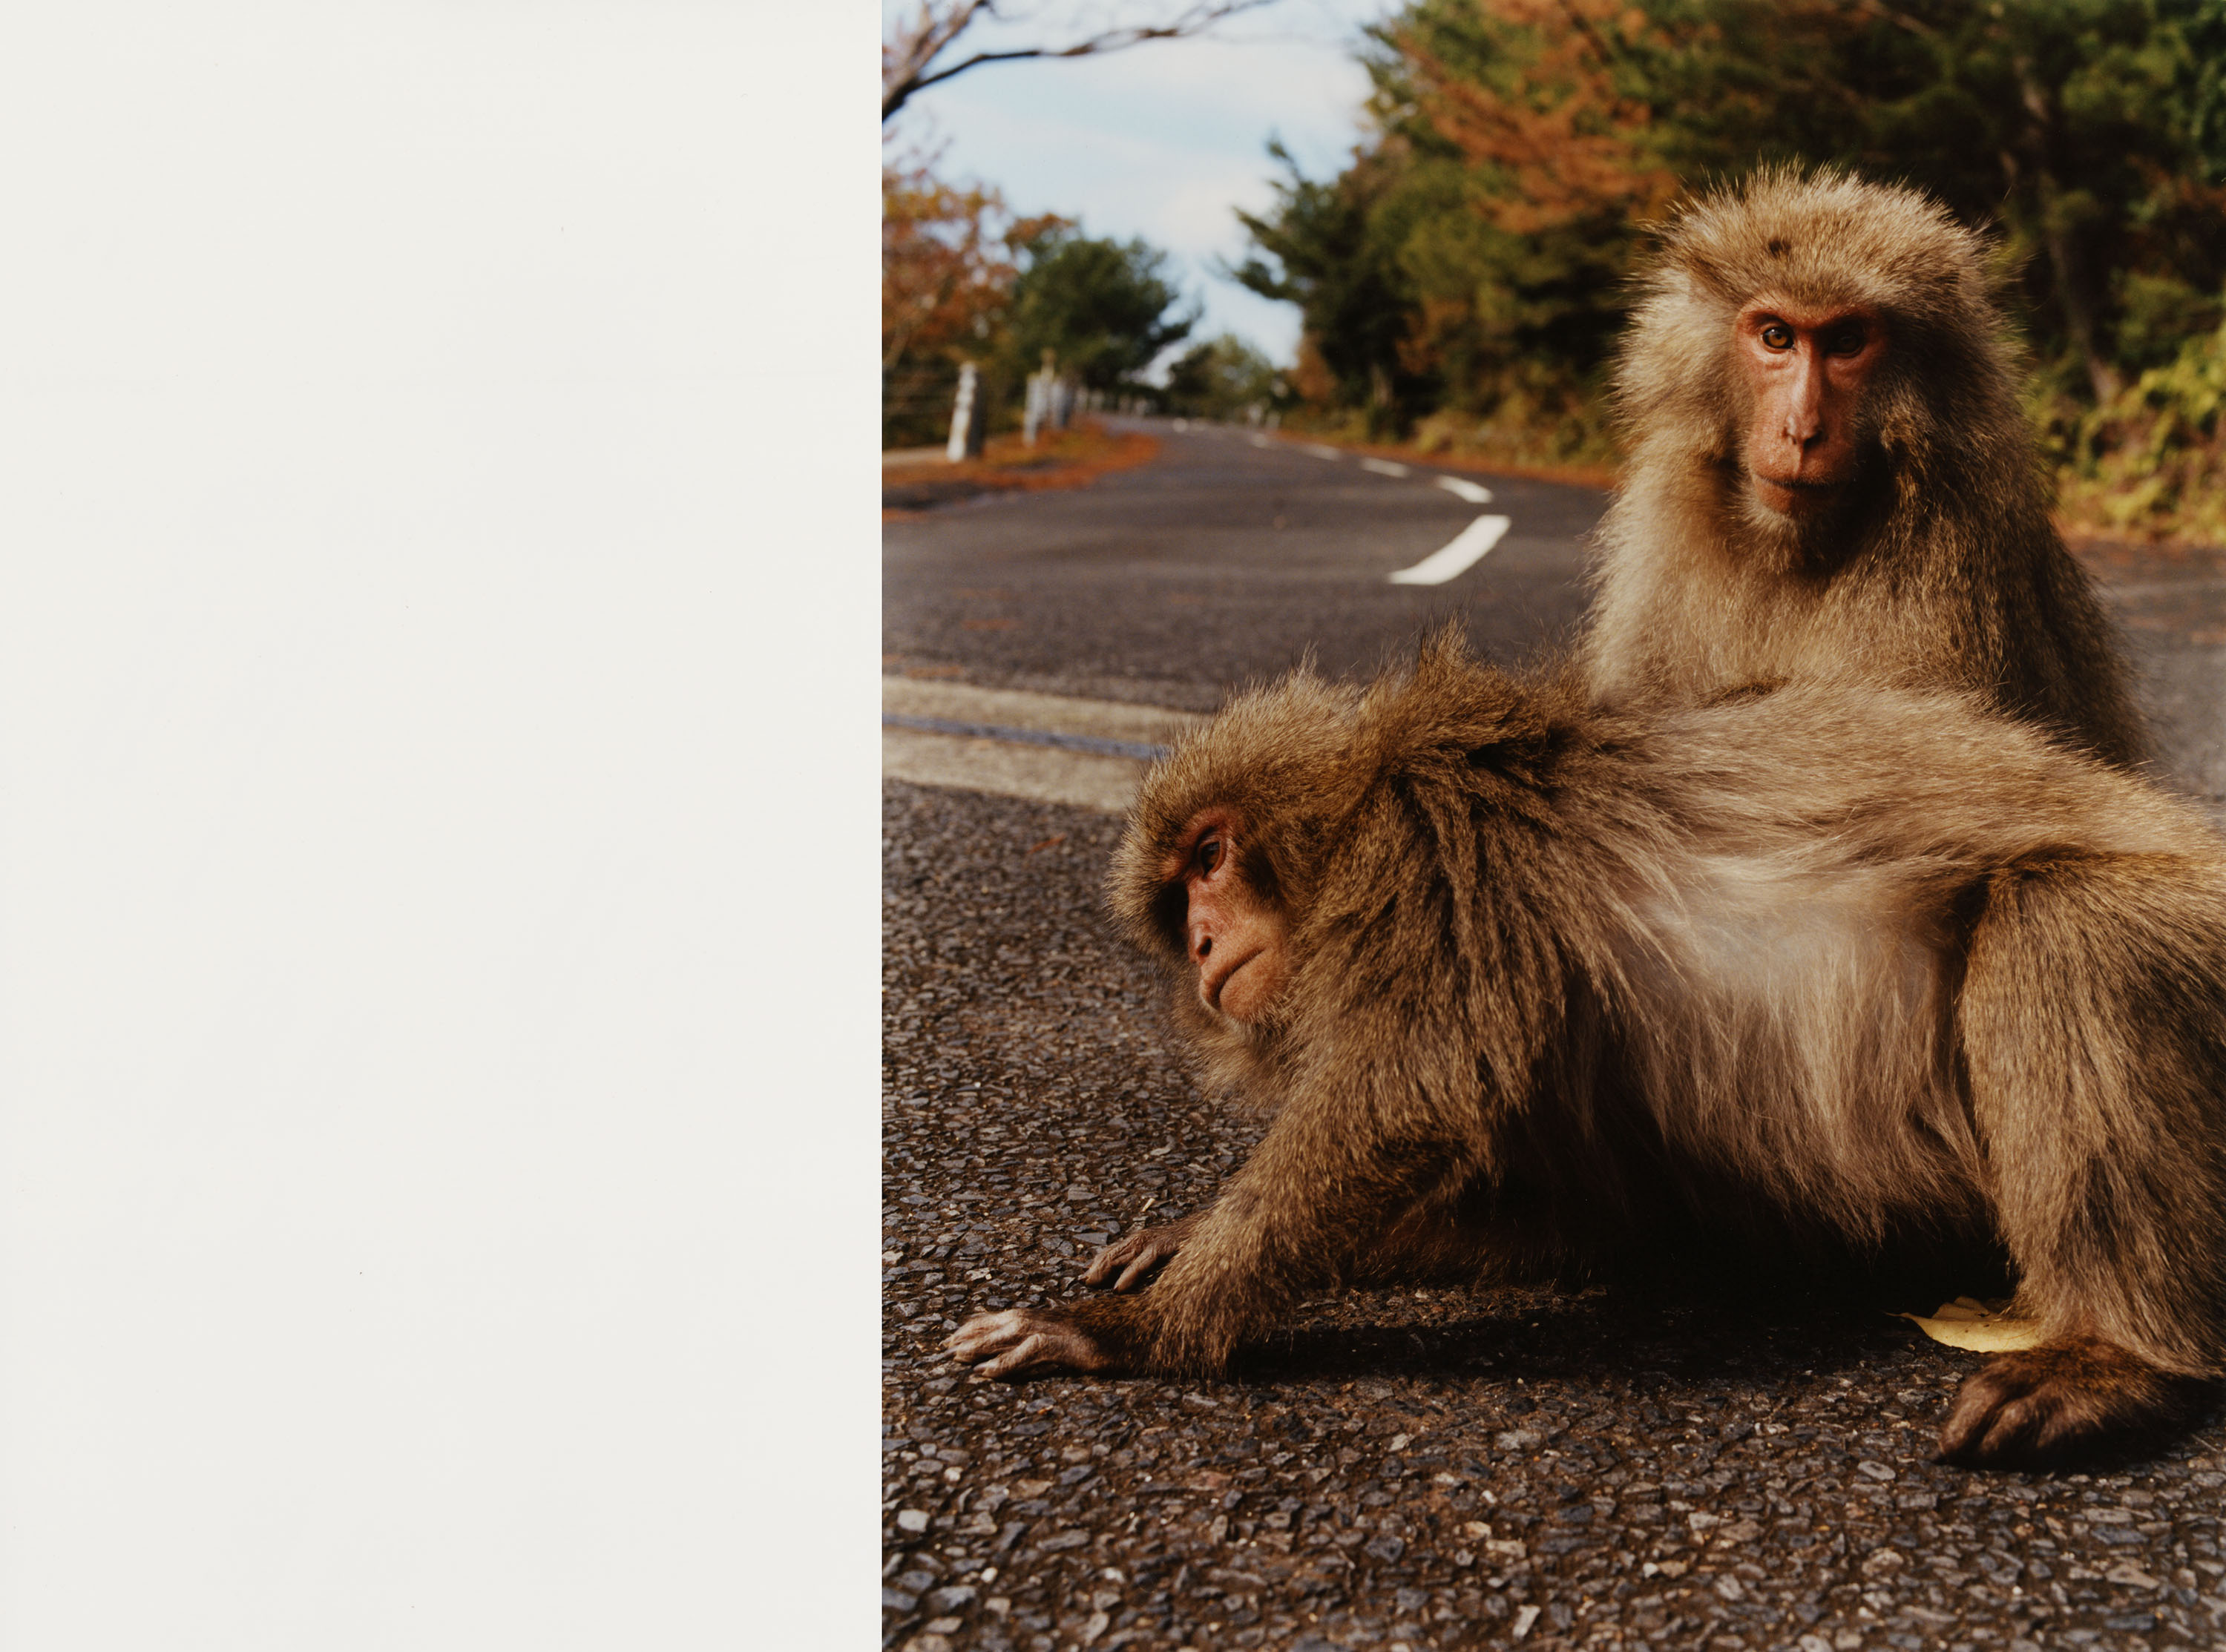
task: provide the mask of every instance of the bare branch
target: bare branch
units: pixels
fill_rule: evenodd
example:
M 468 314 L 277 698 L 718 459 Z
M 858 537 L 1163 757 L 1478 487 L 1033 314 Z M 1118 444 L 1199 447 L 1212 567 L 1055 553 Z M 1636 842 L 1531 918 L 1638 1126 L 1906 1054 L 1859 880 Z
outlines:
M 1860 0 L 1858 10 L 1872 17 L 1888 22 L 1937 45 L 1943 39 L 1939 30 L 1905 12 L 1883 3 L 1883 0 Z
M 1581 35 L 1602 65 L 1612 67 L 1617 62 L 1619 55 L 1579 8 L 1562 0 L 1561 10 L 1574 30 Z
M 1275 0 L 1196 0 L 1167 22 L 1115 27 L 1063 46 L 1039 46 L 979 53 L 938 68 L 935 62 L 979 17 L 997 17 L 995 0 L 923 0 L 913 21 L 883 47 L 884 123 L 898 111 L 915 92 L 949 79 L 982 64 L 1030 58 L 1071 58 L 1121 50 L 1148 41 L 1185 37 L 1200 34 L 1226 18 L 1275 3 Z

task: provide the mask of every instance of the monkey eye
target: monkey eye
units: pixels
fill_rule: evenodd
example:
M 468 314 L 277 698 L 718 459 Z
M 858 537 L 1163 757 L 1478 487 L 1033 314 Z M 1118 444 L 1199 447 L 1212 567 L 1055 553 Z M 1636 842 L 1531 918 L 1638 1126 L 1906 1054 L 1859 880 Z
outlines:
M 1210 876 L 1221 860 L 1222 846 L 1220 840 L 1215 837 L 1209 837 L 1201 842 L 1197 852 L 1199 867 L 1201 873 Z
M 1759 335 L 1762 342 L 1771 350 L 1782 352 L 1791 348 L 1795 341 L 1792 328 L 1781 321 L 1771 321 L 1762 327 Z
M 1861 353 L 1867 340 L 1866 330 L 1858 324 L 1849 324 L 1833 331 L 1825 340 L 1825 349 L 1829 354 L 1851 355 Z

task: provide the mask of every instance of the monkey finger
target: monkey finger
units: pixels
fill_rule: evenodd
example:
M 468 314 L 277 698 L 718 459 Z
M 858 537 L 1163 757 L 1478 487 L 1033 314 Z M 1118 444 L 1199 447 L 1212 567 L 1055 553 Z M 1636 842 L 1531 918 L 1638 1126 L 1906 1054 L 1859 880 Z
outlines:
M 1139 1287 L 1177 1254 L 1177 1248 L 1172 1245 L 1148 1247 L 1143 1253 L 1129 1261 L 1117 1280 L 1113 1281 L 1112 1289 L 1123 1293 Z
M 961 1363 L 973 1363 L 989 1356 L 997 1346 L 1022 1334 L 1023 1318 L 1015 1309 L 976 1315 L 945 1338 L 942 1347 Z
M 1102 1350 L 1086 1333 L 1062 1320 L 1015 1309 L 976 1316 L 945 1341 L 944 1347 L 958 1363 L 978 1365 L 978 1376 L 995 1379 L 1059 1370 L 1088 1371 L 1102 1369 L 1109 1363 Z
M 1132 1235 L 1100 1249 L 1083 1277 L 1084 1284 L 1093 1287 L 1102 1285 L 1114 1271 L 1130 1262 L 1143 1236 Z
M 2037 1445 L 2045 1420 L 2042 1412 L 2029 1395 L 2007 1401 L 1967 1420 L 1952 1447 L 1943 1447 L 1943 1457 L 1970 1465 L 2000 1464 L 2023 1459 Z
M 993 1379 L 1066 1370 L 1085 1372 L 1102 1369 L 1110 1363 L 1094 1341 L 1078 1329 L 1058 1321 L 1034 1320 L 1017 1346 L 982 1368 L 980 1375 Z
M 1989 1368 L 1972 1376 L 1959 1391 L 1940 1432 L 1940 1458 L 1945 1461 L 1975 1464 L 1994 1460 L 2003 1452 L 2013 1448 L 2035 1421 L 2023 1395 Z
M 1099 1287 L 1110 1282 L 1116 1293 L 1136 1289 L 1179 1254 L 1200 1218 L 1195 1216 L 1134 1233 L 1102 1249 L 1084 1277 L 1084 1284 Z
M 1111 1288 L 1118 1293 L 1135 1289 L 1154 1273 L 1156 1259 L 1139 1258 L 1129 1262 L 1116 1279 L 1111 1282 Z
M 1135 1288 L 1176 1254 L 1180 1246 L 1163 1238 L 1160 1229 L 1131 1236 L 1101 1251 L 1084 1276 L 1084 1283 L 1095 1287 L 1109 1284 L 1115 1291 L 1127 1291 Z
M 1026 1335 L 1019 1344 L 979 1368 L 978 1376 L 986 1379 L 1006 1379 L 1034 1374 L 1041 1370 L 1060 1369 L 1049 1338 L 1040 1332 Z

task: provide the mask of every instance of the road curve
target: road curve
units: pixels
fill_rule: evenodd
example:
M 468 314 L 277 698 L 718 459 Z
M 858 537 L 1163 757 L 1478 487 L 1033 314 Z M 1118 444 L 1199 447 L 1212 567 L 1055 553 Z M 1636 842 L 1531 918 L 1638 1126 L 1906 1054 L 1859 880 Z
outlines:
M 1427 466 L 1365 467 L 1354 454 L 1222 427 L 1141 420 L 1163 443 L 1154 464 L 1105 477 L 1086 489 L 992 497 L 885 524 L 884 669 L 902 676 L 951 675 L 983 686 L 1211 710 L 1231 686 L 1284 671 L 1309 651 L 1329 673 L 1364 672 L 1409 649 L 1426 625 L 1459 616 L 1481 653 L 1511 664 L 1569 635 L 1584 607 L 1582 541 L 1606 504 L 1601 491 L 1541 481 L 1453 477 L 1458 492 Z M 1392 583 L 1460 538 L 1489 515 L 1510 522 L 1478 559 L 1441 585 Z

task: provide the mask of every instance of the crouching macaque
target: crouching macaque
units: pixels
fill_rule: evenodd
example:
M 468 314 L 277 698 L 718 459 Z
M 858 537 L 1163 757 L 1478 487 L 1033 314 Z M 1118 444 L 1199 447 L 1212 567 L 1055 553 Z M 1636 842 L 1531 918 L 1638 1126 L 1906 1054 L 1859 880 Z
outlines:
M 1364 691 L 1301 673 L 1238 698 L 1149 774 L 1110 877 L 1113 912 L 1173 975 L 1177 1025 L 1212 1081 L 1275 1109 L 1258 1149 L 1199 1217 L 1114 1247 L 1095 1276 L 1139 1288 L 972 1318 L 948 1345 L 993 1377 L 1065 1370 L 1213 1374 L 1303 1296 L 1339 1282 L 1447 1274 L 1500 1279 L 1574 1264 L 1691 1220 L 1867 1251 L 1945 1236 L 2006 1249 L 2044 1347 L 1996 1356 L 1965 1384 L 1941 1433 L 1944 1455 L 1972 1464 L 2046 1464 L 2110 1435 L 2167 1421 L 2200 1397 L 2226 1346 L 2226 846 L 2189 810 L 2148 785 L 1956 695 L 1806 680 L 1682 707 L 1601 710 L 1574 676 L 1519 681 L 1468 659 L 1449 632 Z
M 1580 663 L 1603 697 L 1696 698 L 1772 677 L 1844 671 L 1914 686 L 1969 689 L 2006 715 L 2041 723 L 2121 766 L 2139 763 L 2146 742 L 2107 616 L 2051 523 L 2045 470 L 2019 401 L 2016 356 L 1992 291 L 1989 244 L 1925 194 L 1835 174 L 1766 170 L 1739 187 L 1691 201 L 1664 226 L 1617 368 L 1617 404 L 1630 454 L 1624 483 L 1596 535 L 1598 596 Z

